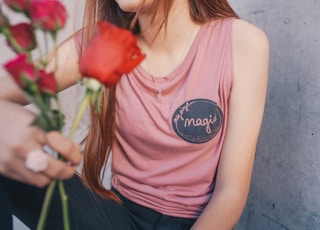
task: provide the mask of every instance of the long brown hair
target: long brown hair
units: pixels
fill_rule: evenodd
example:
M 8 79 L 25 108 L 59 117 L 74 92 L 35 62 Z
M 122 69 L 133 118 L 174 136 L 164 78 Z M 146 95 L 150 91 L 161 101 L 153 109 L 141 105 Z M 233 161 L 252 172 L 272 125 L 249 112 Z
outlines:
M 87 138 L 84 152 L 83 179 L 88 186 L 102 196 L 106 198 L 111 198 L 119 201 L 116 195 L 103 187 L 101 177 L 101 172 L 109 156 L 114 138 L 115 118 L 115 87 L 104 90 L 102 94 L 102 102 L 103 104 L 101 113 L 97 113 L 91 108 L 89 131 Z M 114 0 L 87 0 L 85 10 L 85 23 L 88 29 L 87 32 L 90 38 L 94 22 L 101 20 L 105 20 L 115 24 L 122 28 L 129 29 L 135 34 L 139 34 L 140 30 L 137 21 L 137 17 L 139 13 L 139 8 L 136 13 L 130 13 L 122 11 Z M 229 17 L 238 17 L 229 4 L 227 0 L 188 0 L 189 4 L 191 18 L 196 23 L 202 24 L 214 19 Z M 151 7 L 155 18 L 156 11 L 160 6 L 164 11 L 164 19 L 162 25 L 166 25 L 169 12 L 173 2 L 172 0 L 162 0 L 160 1 L 154 1 Z

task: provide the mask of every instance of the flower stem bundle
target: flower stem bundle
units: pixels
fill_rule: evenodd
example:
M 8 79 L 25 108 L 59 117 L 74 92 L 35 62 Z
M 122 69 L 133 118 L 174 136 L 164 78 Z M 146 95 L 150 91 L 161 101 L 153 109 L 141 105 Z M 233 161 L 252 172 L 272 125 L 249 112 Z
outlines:
M 61 132 L 64 125 L 64 116 L 60 108 L 60 104 L 58 96 L 58 91 L 59 87 L 55 75 L 57 68 L 57 56 L 55 56 L 54 70 L 48 70 L 49 60 L 41 58 L 35 62 L 32 56 L 32 51 L 38 48 L 40 51 L 39 42 L 35 34 L 36 30 L 40 30 L 43 34 L 45 47 L 47 51 L 49 38 L 55 46 L 58 33 L 65 25 L 67 18 L 66 9 L 59 0 L 51 1 L 27 0 L 4 0 L 5 6 L 13 11 L 24 15 L 29 22 L 19 23 L 15 25 L 11 25 L 8 17 L 4 15 L 0 6 L 0 32 L 6 39 L 8 46 L 16 53 L 16 57 L 6 63 L 4 67 L 15 82 L 25 94 L 30 103 L 32 103 L 37 107 L 38 111 L 36 118 L 31 125 L 35 125 L 48 132 L 53 130 Z M 93 106 L 99 111 L 101 107 L 100 98 L 103 87 L 111 87 L 117 84 L 117 83 L 124 74 L 128 73 L 139 64 L 145 57 L 141 52 L 137 44 L 135 36 L 128 30 L 121 29 L 111 24 L 104 21 L 100 21 L 96 24 L 95 31 L 79 61 L 79 72 L 82 74 L 81 83 L 85 85 L 86 90 L 77 114 L 68 137 L 72 139 L 76 131 L 83 116 L 89 105 Z M 52 197 L 56 189 L 58 189 L 62 204 L 62 212 L 64 229 L 69 230 L 70 226 L 68 206 L 68 197 L 65 190 L 63 181 L 54 179 L 49 185 L 45 196 L 37 228 L 39 230 L 45 229 L 48 214 Z M 58 154 L 57 158 L 63 161 L 64 159 Z

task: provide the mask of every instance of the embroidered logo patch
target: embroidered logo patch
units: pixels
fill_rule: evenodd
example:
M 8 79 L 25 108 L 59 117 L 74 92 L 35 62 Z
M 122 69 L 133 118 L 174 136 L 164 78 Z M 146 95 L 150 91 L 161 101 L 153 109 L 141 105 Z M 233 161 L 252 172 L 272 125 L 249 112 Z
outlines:
M 220 129 L 222 124 L 223 114 L 221 110 L 215 102 L 205 99 L 193 99 L 182 104 L 175 112 L 172 118 L 172 124 L 173 128 L 177 135 L 186 141 L 197 144 L 207 142 L 214 138 Z

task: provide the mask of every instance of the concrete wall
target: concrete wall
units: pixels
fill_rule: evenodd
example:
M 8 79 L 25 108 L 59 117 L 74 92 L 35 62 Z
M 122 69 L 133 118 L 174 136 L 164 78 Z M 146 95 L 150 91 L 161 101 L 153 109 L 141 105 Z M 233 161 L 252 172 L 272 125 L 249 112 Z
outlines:
M 236 230 L 311 230 L 320 229 L 320 108 L 320 0 L 271 0 L 267 1 L 257 0 L 231 0 L 230 2 L 240 16 L 263 29 L 269 37 L 271 48 L 271 56 L 269 84 L 267 101 L 262 130 L 258 145 L 251 190 L 247 206 L 239 224 Z

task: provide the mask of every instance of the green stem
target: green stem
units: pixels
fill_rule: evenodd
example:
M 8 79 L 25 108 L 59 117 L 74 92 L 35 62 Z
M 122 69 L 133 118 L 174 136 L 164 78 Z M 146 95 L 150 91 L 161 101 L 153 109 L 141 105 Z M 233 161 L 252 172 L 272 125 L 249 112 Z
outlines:
M 38 223 L 37 230 L 44 230 L 45 228 L 46 220 L 48 213 L 50 205 L 52 198 L 52 196 L 54 192 L 57 180 L 53 180 L 48 187 L 46 192 L 45 197 L 41 211 L 41 214 Z
M 45 225 L 47 215 L 49 208 L 50 202 L 52 198 L 53 191 L 56 184 L 56 180 L 53 180 L 50 184 L 46 193 L 45 200 L 41 213 L 40 219 L 38 223 L 38 227 L 37 230 L 43 230 Z M 70 230 L 70 226 L 68 208 L 68 197 L 65 191 L 63 181 L 59 180 L 58 183 L 59 191 L 62 204 L 62 209 L 63 219 L 64 229 L 66 230 Z M 92 94 L 91 92 L 87 92 L 81 104 L 78 112 L 74 121 L 69 135 L 69 139 L 72 139 L 75 132 L 78 127 L 87 108 L 90 102 Z
M 60 101 L 57 97 L 56 101 L 59 113 L 59 117 L 63 117 L 63 118 L 62 122 L 61 120 L 59 120 L 60 122 L 59 126 L 62 130 L 62 128 L 64 124 L 63 119 L 64 121 L 64 116 L 62 114 L 62 107 L 60 103 Z
M 45 49 L 45 51 L 44 51 L 46 55 L 48 52 L 48 36 L 47 32 L 43 32 L 44 38 L 45 47 L 44 45 Z M 48 59 L 46 59 L 43 63 L 42 61 L 43 67 L 45 69 L 46 69 L 48 65 Z
M 60 195 L 62 206 L 63 221 L 64 225 L 64 229 L 66 230 L 70 230 L 69 213 L 68 209 L 68 205 L 67 200 L 68 202 L 68 197 L 65 191 L 64 185 L 62 180 L 59 180 L 58 184 Z
M 63 181 L 59 180 L 59 185 L 58 183 L 59 189 L 59 191 L 62 204 L 62 210 L 63 218 L 64 230 L 70 230 L 69 213 L 68 209 L 68 205 L 67 200 L 68 202 L 68 197 L 65 191 Z M 82 102 L 76 117 L 73 123 L 72 128 L 69 135 L 69 139 L 72 139 L 74 134 L 80 123 L 88 105 L 90 101 L 91 95 L 90 93 L 87 93 Z
M 43 52 L 41 45 L 39 45 L 37 46 L 39 59 L 38 63 L 42 66 L 40 67 L 45 68 L 45 63 L 43 63 L 42 57 L 43 57 L 45 52 Z M 43 31 L 43 36 L 45 36 L 45 34 Z M 45 40 L 45 37 L 44 38 Z
M 74 121 L 70 132 L 68 137 L 71 139 L 73 138 L 74 134 L 77 129 L 88 106 L 91 98 L 91 93 L 89 93 L 87 92 L 81 104 L 78 112 Z
M 57 41 L 56 36 L 52 36 L 53 40 L 54 46 L 55 47 L 53 52 L 54 52 L 55 61 L 54 59 L 55 65 L 55 72 L 58 68 L 58 57 L 57 53 L 58 49 L 56 48 L 57 46 Z

